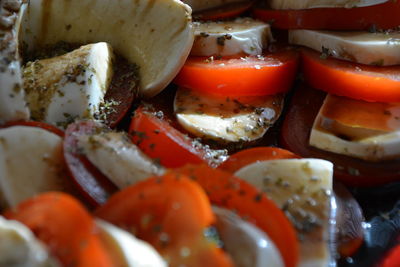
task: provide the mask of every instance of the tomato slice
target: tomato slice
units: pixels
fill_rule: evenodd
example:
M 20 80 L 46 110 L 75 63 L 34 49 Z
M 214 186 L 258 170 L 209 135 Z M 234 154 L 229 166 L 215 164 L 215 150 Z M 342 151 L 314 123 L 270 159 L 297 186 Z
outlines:
M 400 265 L 400 245 L 397 245 L 397 246 L 390 250 L 390 251 L 386 257 L 383 261 L 379 266 L 382 267 L 399 267 Z
M 205 20 L 203 21 L 212 20 L 217 20 L 233 18 L 243 13 L 247 10 L 251 8 L 254 3 L 254 1 L 243 1 L 245 2 L 230 3 L 229 5 L 225 5 L 221 7 L 214 8 L 206 10 L 193 13 L 193 18 L 197 20 Z
M 194 180 L 201 185 L 207 194 L 212 204 L 232 210 L 242 217 L 253 223 L 266 233 L 273 241 L 280 251 L 286 267 L 293 267 L 297 266 L 299 255 L 299 247 L 295 230 L 282 211 L 264 194 L 243 180 L 234 176 L 230 173 L 208 167 L 207 165 L 188 165 L 170 172 L 174 173 L 178 173 L 186 175 Z
M 107 128 L 93 121 L 81 121 L 69 125 L 66 131 L 63 146 L 63 151 L 68 170 L 82 196 L 87 200 L 89 204 L 95 207 L 106 202 L 106 201 L 112 194 L 118 190 L 116 186 L 89 161 L 80 151 L 78 145 L 79 136 L 97 133 L 103 131 L 107 131 Z
M 159 177 L 151 178 L 124 189 L 113 196 L 95 212 L 97 216 L 128 230 L 135 233 L 138 237 L 151 243 L 167 260 L 170 266 L 232 266 L 230 259 L 213 241 L 207 239 L 204 234 L 205 229 L 214 223 L 215 219 L 210 203 L 205 193 L 199 185 L 183 175 L 172 173 Z
M 387 66 L 383 67 L 375 66 L 371 66 L 353 63 L 347 61 L 330 58 L 324 59 L 320 57 L 320 53 L 315 52 L 310 49 L 302 49 L 303 68 L 304 76 L 307 82 L 313 87 L 330 93 L 355 99 L 359 99 L 367 101 L 390 102 L 400 102 L 400 66 Z
M 5 213 L 6 218 L 20 221 L 32 230 L 36 237 L 46 244 L 52 254 L 59 259 L 63 266 L 74 266 L 79 267 L 96 266 L 103 267 L 114 266 L 111 261 L 107 252 L 104 248 L 96 232 L 96 227 L 91 216 L 79 202 L 67 194 L 49 192 L 25 201 L 20 204 L 15 208 Z
M 64 131 L 60 129 L 53 125 L 42 122 L 32 121 L 13 121 L 11 122 L 7 122 L 6 124 L 2 125 L 0 125 L 0 129 L 3 128 L 15 126 L 21 126 L 36 127 L 44 129 L 57 135 L 61 137 L 64 137 Z
M 225 162 L 218 166 L 219 169 L 226 171 L 233 174 L 240 169 L 247 165 L 260 161 L 280 159 L 300 158 L 300 157 L 289 151 L 280 148 L 274 147 L 258 147 L 254 148 L 251 148 L 243 150 L 231 155 Z
M 175 83 L 181 86 L 206 93 L 227 96 L 253 96 L 272 95 L 288 91 L 292 86 L 296 73 L 298 62 L 298 54 L 294 49 L 286 48 L 274 53 L 267 54 L 257 57 L 253 56 L 241 57 L 227 57 L 212 60 L 206 57 L 189 57 L 181 70 L 175 79 Z
M 135 112 L 130 125 L 129 132 L 132 136 L 132 141 L 146 154 L 151 158 L 159 160 L 160 164 L 168 168 L 173 168 L 182 166 L 188 163 L 196 164 L 205 162 L 205 152 L 197 149 L 193 146 L 190 139 L 170 125 L 167 121 L 163 120 L 161 115 L 157 117 L 158 115 L 146 110 L 143 106 L 138 108 Z
M 352 30 L 389 29 L 396 28 L 400 23 L 400 1 L 389 1 L 382 4 L 364 7 L 352 8 L 318 8 L 299 10 L 274 10 L 261 7 L 256 7 L 253 11 L 254 16 L 259 19 L 267 22 L 271 22 L 274 27 L 281 29 L 314 29 L 337 30 Z
M 359 186 L 363 187 L 380 185 L 400 179 L 400 160 L 377 162 L 369 162 L 343 155 L 333 153 L 316 148 L 309 145 L 309 138 L 315 117 L 316 117 L 326 95 L 324 92 L 313 89 L 308 85 L 302 84 L 296 91 L 289 106 L 288 110 L 281 129 L 280 142 L 283 147 L 302 157 L 322 158 L 331 161 L 334 165 L 334 176 L 345 184 L 351 186 Z

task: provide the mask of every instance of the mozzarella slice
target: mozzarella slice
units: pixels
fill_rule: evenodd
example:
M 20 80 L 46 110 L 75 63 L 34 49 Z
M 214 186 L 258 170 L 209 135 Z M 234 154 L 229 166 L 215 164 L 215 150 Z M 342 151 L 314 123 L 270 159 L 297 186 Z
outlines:
M 209 9 L 215 8 L 235 3 L 245 2 L 248 0 L 183 0 L 182 2 L 186 3 L 187 4 L 192 8 L 193 12 L 203 11 Z
M 174 104 L 174 110 L 178 121 L 183 128 L 197 136 L 212 139 L 223 142 L 253 141 L 262 137 L 273 123 L 277 120 L 281 112 L 283 104 L 283 96 L 279 95 L 271 96 L 243 97 L 233 98 L 208 95 L 184 88 L 179 88 L 176 94 Z
M 0 266 L 15 267 L 53 267 L 60 266 L 57 261 L 51 258 L 42 243 L 37 240 L 36 239 L 31 231 L 25 226 L 17 221 L 7 220 L 0 215 Z
M 83 150 L 83 152 L 90 161 L 120 189 L 124 188 L 137 182 L 156 175 L 161 175 L 165 172 L 164 168 L 158 165 L 144 154 L 137 146 L 133 144 L 125 134 L 114 132 L 108 132 L 95 135 L 83 136 L 79 139 L 79 145 Z
M 191 51 L 191 55 L 198 56 L 228 56 L 243 53 L 250 55 L 261 55 L 263 51 L 267 46 L 269 40 L 272 40 L 272 36 L 269 24 L 254 20 L 250 18 L 240 18 L 233 21 L 210 22 L 198 23 L 195 24 L 195 40 Z
M 375 33 L 363 32 L 341 32 L 325 31 L 303 30 L 289 30 L 289 42 L 292 44 L 302 45 L 324 53 L 326 53 L 336 58 L 342 59 L 358 63 L 383 66 L 394 65 L 400 64 L 400 32 L 385 33 L 379 32 Z
M 269 0 L 269 4 L 272 9 L 299 9 L 322 8 L 352 8 L 370 6 L 379 4 L 384 3 L 391 0 Z
M 102 220 L 97 219 L 96 223 L 100 231 L 100 237 L 107 249 L 113 257 L 115 266 L 136 267 L 165 267 L 168 265 L 153 247 L 147 243 L 136 238 L 131 234 Z
M 333 164 L 327 161 L 318 159 L 285 159 L 283 160 L 274 160 L 257 162 L 246 166 L 236 172 L 235 175 L 243 179 L 266 193 L 268 197 L 275 201 L 278 206 L 283 209 L 296 228 L 301 241 L 300 246 L 300 267 L 318 267 L 329 266 L 331 259 L 329 243 L 330 231 L 330 210 L 332 186 Z
M 112 66 L 113 54 L 110 46 L 103 42 L 83 46 L 78 49 L 64 55 L 52 58 L 28 62 L 24 69 L 24 85 L 26 93 L 26 97 L 31 113 L 33 119 L 59 125 L 70 122 L 76 118 L 93 118 L 95 114 L 99 111 L 99 106 L 102 102 L 111 80 L 113 71 Z
M 22 90 L 21 67 L 18 47 L 16 44 L 20 27 L 20 19 L 23 10 L 20 10 L 19 3 L 18 1 L 1 1 L 0 4 L 0 124 L 7 121 L 20 120 L 25 120 L 29 118 L 29 112 L 24 99 L 24 91 Z
M 376 161 L 397 158 L 400 156 L 400 103 L 382 103 L 376 102 L 372 103 L 328 94 L 314 122 L 310 137 L 310 145 L 327 151 L 359 158 L 371 161 Z
M 216 226 L 219 235 L 224 245 L 224 249 L 228 252 L 233 259 L 236 267 L 265 267 L 268 262 L 268 267 L 284 267 L 284 263 L 279 251 L 271 239 L 262 231 L 250 223 L 243 220 L 231 211 L 213 206 L 213 211 L 217 218 Z
M 8 206 L 14 206 L 23 200 L 34 196 L 42 192 L 51 191 L 63 191 L 68 190 L 68 184 L 66 184 L 65 170 L 62 152 L 62 138 L 46 130 L 40 128 L 21 126 L 16 126 L 0 129 L 0 189 Z

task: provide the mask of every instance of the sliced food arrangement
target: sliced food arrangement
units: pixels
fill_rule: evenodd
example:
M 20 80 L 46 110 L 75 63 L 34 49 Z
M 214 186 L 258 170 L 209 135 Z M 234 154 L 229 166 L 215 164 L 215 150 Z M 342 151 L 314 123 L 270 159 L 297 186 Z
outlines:
M 128 267 L 204 267 L 395 267 L 399 265 L 400 226 L 400 2 L 388 0 L 119 0 L 8 0 L 0 2 L 0 266 L 59 267 L 75 266 Z

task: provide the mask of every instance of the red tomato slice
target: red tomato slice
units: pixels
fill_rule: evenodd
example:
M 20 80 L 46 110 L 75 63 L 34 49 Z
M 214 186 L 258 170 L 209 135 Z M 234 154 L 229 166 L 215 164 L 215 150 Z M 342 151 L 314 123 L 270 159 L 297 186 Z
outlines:
M 85 267 L 90 266 L 108 267 L 113 265 L 107 252 L 102 245 L 96 232 L 96 227 L 92 218 L 80 203 L 72 197 L 63 193 L 46 193 L 23 202 L 13 209 L 5 213 L 6 218 L 20 221 L 32 230 L 36 237 L 46 244 L 52 254 L 59 259 L 63 266 Z
M 226 57 L 212 60 L 206 57 L 189 57 L 174 82 L 181 86 L 206 93 L 227 96 L 251 96 L 272 95 L 288 91 L 292 86 L 296 73 L 298 62 L 298 54 L 295 50 L 288 48 L 279 51 L 275 53 L 267 54 L 260 57 L 253 56 L 230 58 Z
M 280 148 L 274 147 L 258 147 L 254 148 L 246 149 L 231 155 L 225 162 L 218 166 L 218 168 L 233 174 L 240 169 L 247 165 L 260 161 L 280 159 L 300 158 L 300 157 L 289 151 Z
M 193 18 L 197 20 L 205 20 L 203 21 L 212 20 L 217 20 L 233 18 L 238 16 L 243 13 L 251 7 L 254 3 L 254 1 L 243 1 L 245 2 L 231 3 L 228 5 L 224 5 L 224 6 L 206 10 L 193 13 Z
M 358 30 L 381 29 L 391 29 L 400 26 L 400 1 L 389 1 L 382 4 L 372 6 L 355 8 L 317 8 L 301 10 L 275 10 L 258 7 L 253 10 L 254 16 L 259 19 L 271 23 L 274 27 L 282 29 L 314 29 L 337 30 Z
M 158 159 L 161 165 L 170 168 L 180 167 L 188 163 L 192 163 L 197 164 L 206 162 L 205 159 L 205 152 L 194 148 L 189 138 L 174 128 L 166 121 L 158 117 L 153 113 L 149 111 L 146 111 L 144 107 L 139 107 L 135 112 L 130 125 L 129 132 L 132 136 L 132 140 L 145 154 L 154 159 Z
M 69 125 L 66 131 L 63 146 L 64 156 L 70 175 L 73 179 L 83 197 L 87 200 L 89 204 L 95 207 L 106 202 L 106 201 L 112 194 L 118 190 L 116 186 L 103 174 L 79 151 L 78 144 L 79 136 L 83 135 L 92 134 L 107 130 L 108 129 L 93 121 L 81 121 Z
M 61 137 L 64 137 L 64 131 L 60 129 L 55 126 L 43 122 L 31 121 L 14 121 L 12 122 L 7 122 L 6 124 L 2 125 L 0 125 L 0 129 L 3 128 L 15 126 L 21 126 L 36 127 L 44 129 L 57 135 Z
M 345 184 L 351 186 L 359 186 L 363 187 L 380 185 L 400 179 L 400 160 L 387 161 L 381 162 L 370 162 L 318 149 L 309 145 L 309 136 L 315 118 L 321 106 L 326 94 L 321 91 L 313 89 L 308 86 L 303 84 L 298 88 L 293 96 L 281 129 L 280 142 L 283 147 L 302 157 L 322 158 L 331 161 L 334 165 L 334 176 Z
M 400 265 L 400 245 L 398 245 L 392 249 L 387 256 L 379 266 L 380 267 L 399 267 Z
M 170 172 L 174 173 L 178 173 L 186 175 L 199 183 L 207 194 L 212 204 L 232 210 L 242 217 L 247 219 L 268 234 L 280 251 L 286 267 L 293 267 L 297 266 L 299 255 L 299 247 L 295 230 L 282 211 L 264 194 L 243 180 L 236 177 L 229 173 L 216 169 L 211 168 L 206 165 L 188 165 L 184 167 Z
M 359 99 L 368 101 L 389 102 L 400 102 L 400 66 L 387 66 L 383 67 L 358 64 L 332 58 L 324 59 L 320 57 L 321 54 L 309 49 L 302 50 L 303 70 L 306 81 L 313 87 L 330 93 L 355 99 Z
M 122 190 L 113 196 L 95 212 L 97 216 L 135 233 L 140 238 L 149 242 L 168 260 L 169 266 L 216 266 L 232 266 L 229 257 L 211 241 L 204 236 L 204 232 L 215 220 L 210 203 L 205 193 L 199 185 L 183 175 L 172 173 L 159 177 L 151 178 Z M 182 251 L 185 247 L 189 252 L 186 257 L 182 256 Z

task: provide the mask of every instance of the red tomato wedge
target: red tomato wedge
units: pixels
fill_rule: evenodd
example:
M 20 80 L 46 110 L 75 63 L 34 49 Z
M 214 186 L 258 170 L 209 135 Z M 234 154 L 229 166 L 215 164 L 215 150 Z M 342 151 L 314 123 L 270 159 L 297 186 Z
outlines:
M 31 121 L 11 121 L 13 122 L 8 122 L 3 125 L 0 125 L 0 129 L 3 128 L 15 126 L 21 126 L 36 127 L 44 129 L 57 135 L 61 137 L 64 137 L 64 131 L 60 129 L 55 126 L 43 122 Z
M 181 70 L 175 79 L 175 83 L 181 86 L 206 93 L 227 96 L 253 96 L 272 95 L 288 91 L 292 86 L 296 73 L 298 62 L 298 53 L 294 49 L 286 48 L 277 52 L 257 57 L 253 56 L 241 57 L 227 57 L 212 60 L 206 57 L 189 57 Z
M 212 20 L 217 20 L 233 18 L 238 16 L 243 13 L 247 10 L 251 8 L 251 7 L 254 3 L 254 1 L 243 1 L 245 2 L 230 3 L 230 4 L 219 7 L 193 13 L 193 18 L 197 20 L 205 20 L 203 21 Z
M 197 149 L 193 146 L 189 138 L 174 128 L 165 120 L 153 113 L 147 110 L 143 107 L 139 107 L 134 113 L 130 126 L 129 132 L 132 136 L 132 140 L 145 154 L 154 159 L 158 159 L 161 165 L 170 168 L 179 167 L 189 163 L 197 164 L 206 162 L 205 159 L 205 152 Z
M 174 173 L 178 173 L 186 175 L 194 180 L 201 185 L 207 194 L 212 204 L 235 211 L 237 214 L 253 223 L 266 233 L 273 241 L 280 251 L 286 267 L 293 267 L 297 266 L 299 255 L 299 247 L 295 230 L 282 211 L 264 194 L 243 180 L 234 176 L 231 174 L 217 169 L 213 169 L 205 165 L 188 165 L 184 167 L 170 172 Z
M 386 257 L 380 265 L 377 266 L 382 267 L 399 267 L 400 265 L 400 245 L 398 245 L 391 250 L 390 251 Z
M 225 162 L 218 166 L 218 168 L 233 174 L 240 169 L 247 165 L 260 161 L 280 159 L 300 158 L 300 157 L 291 152 L 287 150 L 275 147 L 257 147 L 255 148 L 251 148 L 243 150 L 231 155 Z
M 64 266 L 85 267 L 89 266 L 108 267 L 114 266 L 111 261 L 96 233 L 96 227 L 91 216 L 77 200 L 67 194 L 50 192 L 25 201 L 20 204 L 15 208 L 5 213 L 5 218 L 19 221 L 31 229 L 38 239 L 45 243 L 53 256 L 57 257 Z
M 331 161 L 334 165 L 334 177 L 349 186 L 359 186 L 364 187 L 380 185 L 394 181 L 400 180 L 400 160 L 377 162 L 370 162 L 318 149 L 309 145 L 309 136 L 315 119 L 321 106 L 326 94 L 321 91 L 313 89 L 307 85 L 302 84 L 296 91 L 289 106 L 281 129 L 280 142 L 282 146 L 296 154 L 306 158 L 321 158 Z
M 355 99 L 359 99 L 367 101 L 390 102 L 400 102 L 400 66 L 387 66 L 383 67 L 358 64 L 352 63 L 347 61 L 330 58 L 324 59 L 320 57 L 321 54 L 309 49 L 302 49 L 303 70 L 306 81 L 313 87 L 336 95 L 344 96 Z
M 318 8 L 299 10 L 275 10 L 258 7 L 253 10 L 254 16 L 261 20 L 272 23 L 273 27 L 281 29 L 314 29 L 337 30 L 358 30 L 381 29 L 391 29 L 400 26 L 400 1 L 389 1 L 382 4 L 367 7 L 349 8 Z
M 87 200 L 89 204 L 95 207 L 106 202 L 106 201 L 112 194 L 118 190 L 116 186 L 103 174 L 80 152 L 78 145 L 79 136 L 96 133 L 109 130 L 109 129 L 93 121 L 81 121 L 69 125 L 66 131 L 63 146 L 64 156 L 70 175 L 77 186 L 82 196 Z
M 199 185 L 184 175 L 171 173 L 160 177 L 154 177 L 138 183 L 123 190 L 114 195 L 102 206 L 96 212 L 97 216 L 135 233 L 138 237 L 152 244 L 167 260 L 170 266 L 207 266 L 224 267 L 233 266 L 229 258 L 216 244 L 204 236 L 204 231 L 215 222 L 210 203 L 205 193 Z M 181 256 L 185 249 L 190 252 L 185 256 Z

